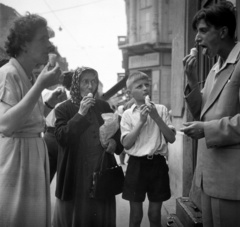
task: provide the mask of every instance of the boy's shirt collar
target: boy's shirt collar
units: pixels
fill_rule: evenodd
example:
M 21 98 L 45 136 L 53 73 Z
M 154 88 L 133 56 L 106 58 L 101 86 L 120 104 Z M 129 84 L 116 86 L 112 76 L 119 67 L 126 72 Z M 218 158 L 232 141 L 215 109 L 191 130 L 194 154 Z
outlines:
M 134 103 L 131 107 L 130 109 L 132 113 L 133 113 L 136 108 L 137 110 L 137 105 Z
M 131 107 L 130 109 L 132 113 L 135 111 L 140 109 L 136 104 L 135 102 Z

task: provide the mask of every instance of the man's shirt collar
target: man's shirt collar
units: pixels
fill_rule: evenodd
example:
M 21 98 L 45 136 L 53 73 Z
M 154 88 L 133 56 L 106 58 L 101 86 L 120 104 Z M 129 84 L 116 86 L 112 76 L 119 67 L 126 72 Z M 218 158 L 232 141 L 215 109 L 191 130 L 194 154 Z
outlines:
M 220 69 L 221 61 L 221 57 L 219 57 L 217 63 L 213 66 L 212 70 L 217 71 L 221 70 L 225 68 L 227 64 L 233 64 L 238 60 L 240 51 L 240 42 L 237 42 L 235 46 L 233 48 L 228 56 L 228 57 L 225 62 Z

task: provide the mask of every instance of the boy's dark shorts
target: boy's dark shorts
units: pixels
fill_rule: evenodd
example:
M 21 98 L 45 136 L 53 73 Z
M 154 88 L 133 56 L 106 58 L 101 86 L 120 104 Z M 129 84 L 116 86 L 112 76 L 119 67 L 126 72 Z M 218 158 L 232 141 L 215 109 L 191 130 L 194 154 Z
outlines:
M 123 191 L 122 198 L 133 202 L 143 202 L 145 199 L 146 192 L 147 193 L 149 202 L 161 202 L 167 200 L 171 197 L 169 182 L 168 167 L 165 158 L 161 155 L 154 155 L 152 160 L 147 157 L 148 156 L 138 157 L 130 156 L 126 173 Z

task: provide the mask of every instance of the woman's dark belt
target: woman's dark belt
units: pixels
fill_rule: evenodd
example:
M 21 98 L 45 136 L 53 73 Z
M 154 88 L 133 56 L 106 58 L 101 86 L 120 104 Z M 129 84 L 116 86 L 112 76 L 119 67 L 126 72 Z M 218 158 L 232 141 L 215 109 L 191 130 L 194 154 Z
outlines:
M 23 133 L 13 133 L 13 134 L 9 136 L 4 136 L 6 135 L 0 134 L 0 135 L 3 139 L 5 137 L 20 138 L 33 138 L 42 137 L 41 133 L 27 133 L 21 132 Z

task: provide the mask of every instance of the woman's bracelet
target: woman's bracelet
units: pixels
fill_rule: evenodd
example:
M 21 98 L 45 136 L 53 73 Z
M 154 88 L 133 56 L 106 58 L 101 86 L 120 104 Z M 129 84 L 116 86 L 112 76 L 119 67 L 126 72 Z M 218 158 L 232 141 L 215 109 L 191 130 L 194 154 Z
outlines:
M 46 100 L 45 105 L 50 109 L 54 109 L 54 107 L 52 107 Z

